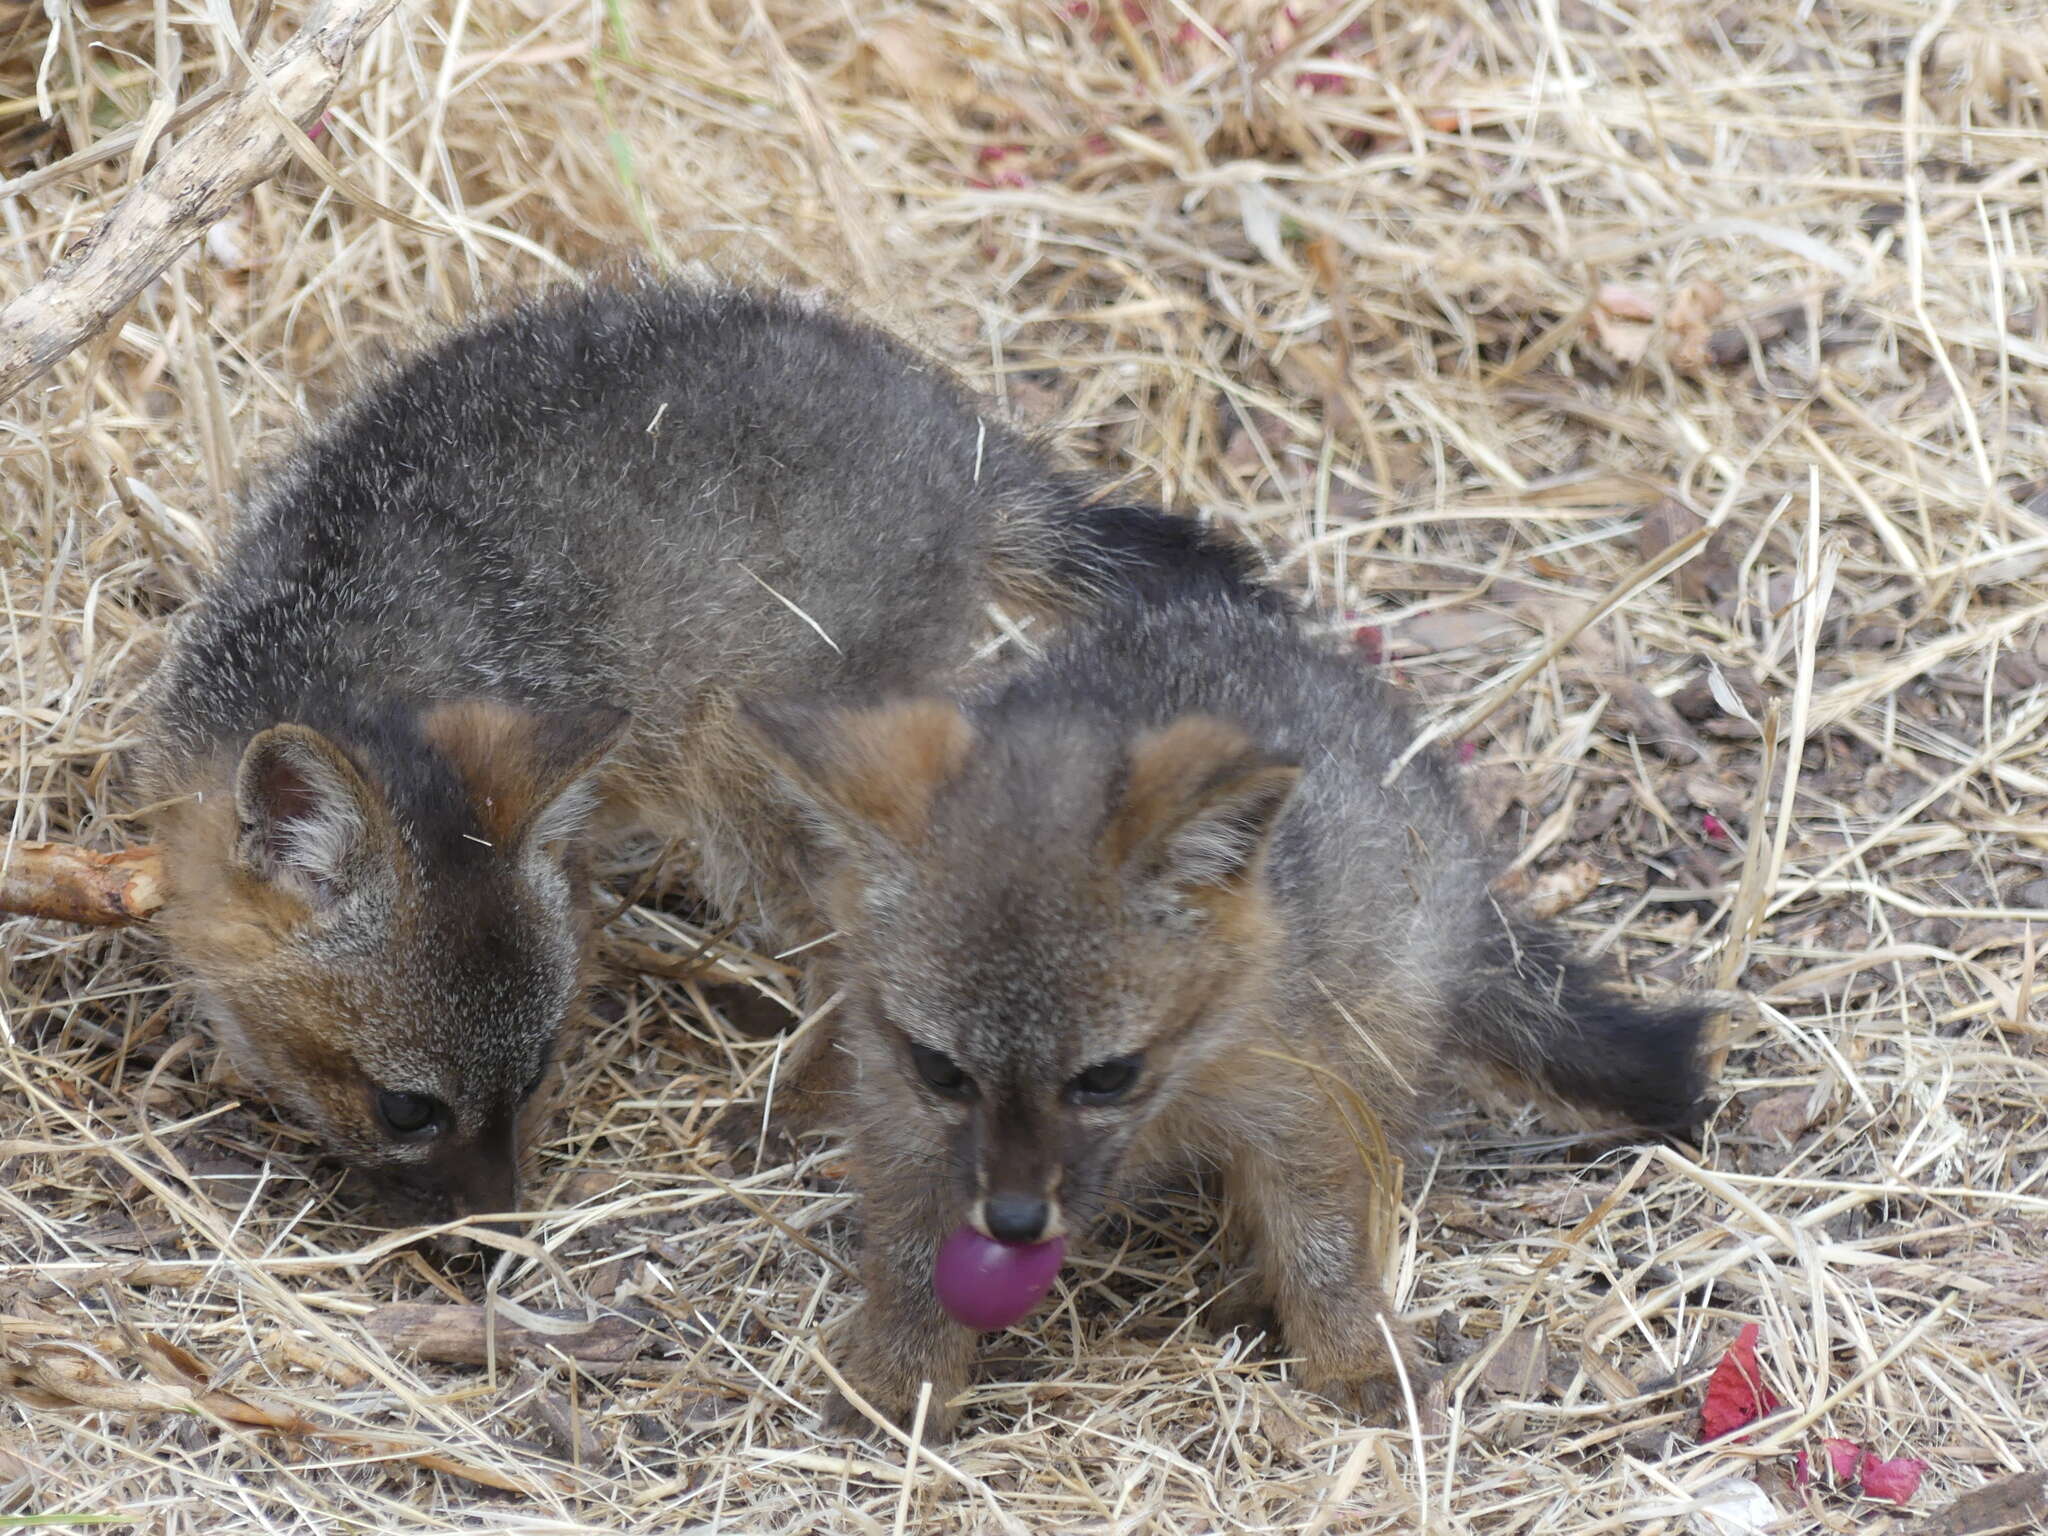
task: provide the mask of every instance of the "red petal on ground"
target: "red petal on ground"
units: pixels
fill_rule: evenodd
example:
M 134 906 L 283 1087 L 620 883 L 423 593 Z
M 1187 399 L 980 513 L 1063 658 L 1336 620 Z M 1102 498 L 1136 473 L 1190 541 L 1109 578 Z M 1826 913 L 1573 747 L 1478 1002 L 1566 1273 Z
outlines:
M 1764 1382 L 1755 1352 L 1760 1328 L 1754 1323 L 1745 1324 L 1713 1372 L 1706 1387 L 1701 1416 L 1701 1439 L 1713 1441 L 1740 1429 L 1782 1405 L 1780 1401 Z
M 1869 1454 L 1856 1442 L 1839 1438 L 1830 1438 L 1823 1441 L 1823 1448 L 1827 1455 L 1832 1479 L 1838 1484 L 1846 1484 L 1856 1479 L 1859 1469 L 1868 1459 Z
M 1866 1455 L 1859 1472 L 1863 1491 L 1867 1496 L 1899 1504 L 1905 1504 L 1917 1490 L 1928 1464 L 1915 1458 L 1903 1457 L 1882 1462 Z

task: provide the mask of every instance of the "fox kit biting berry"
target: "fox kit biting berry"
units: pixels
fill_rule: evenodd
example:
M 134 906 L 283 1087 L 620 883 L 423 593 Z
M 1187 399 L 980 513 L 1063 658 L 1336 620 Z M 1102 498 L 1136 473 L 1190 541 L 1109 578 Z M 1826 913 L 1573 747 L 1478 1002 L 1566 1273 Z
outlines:
M 1276 1317 L 1310 1387 L 1373 1412 L 1398 1402 L 1395 1350 L 1408 1347 L 1377 1280 L 1375 1137 L 1398 1145 L 1456 1073 L 1653 1131 L 1684 1130 L 1702 1107 L 1701 1006 L 1636 1002 L 1574 956 L 1556 928 L 1504 914 L 1488 891 L 1493 865 L 1443 764 L 1425 755 L 1384 788 L 1382 777 L 1413 731 L 1373 676 L 1260 605 L 1193 593 L 1081 624 L 1020 672 L 949 697 L 908 698 L 858 710 L 778 704 L 748 710 L 762 752 L 814 829 L 813 883 L 838 940 L 823 960 L 841 997 L 830 1036 L 801 1036 L 802 1074 L 778 1088 L 796 1113 L 849 1130 L 863 1186 L 865 1303 L 847 1327 L 840 1366 L 859 1395 L 900 1420 L 929 1379 L 936 1424 L 969 1377 L 975 1337 L 941 1312 L 933 1264 L 963 1223 L 1004 1244 L 1031 1245 L 1087 1226 L 1140 1177 L 1194 1166 L 1220 1175 L 1227 1217 L 1249 1252 L 1249 1297 Z
M 652 284 L 541 299 L 458 332 L 386 376 L 290 456 L 258 491 L 153 685 L 147 766 L 169 887 L 161 928 L 242 1068 L 347 1159 L 448 1197 L 464 1213 L 515 1209 L 518 1122 L 582 987 L 587 907 L 583 846 L 593 814 L 690 840 L 704 894 L 760 935 L 813 932 L 794 820 L 739 742 L 734 699 L 799 689 L 855 699 L 947 685 L 980 637 L 988 603 L 1047 613 L 1142 594 L 1161 577 L 1236 583 L 1237 560 L 1209 547 L 1192 522 L 1144 508 L 1098 504 L 925 360 L 870 331 L 786 298 Z

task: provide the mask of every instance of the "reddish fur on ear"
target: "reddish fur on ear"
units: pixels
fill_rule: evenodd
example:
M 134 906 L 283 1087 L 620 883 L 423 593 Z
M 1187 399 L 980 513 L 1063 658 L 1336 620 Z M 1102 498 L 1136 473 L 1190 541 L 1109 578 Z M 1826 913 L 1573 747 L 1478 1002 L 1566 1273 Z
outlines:
M 1256 746 L 1244 730 L 1210 715 L 1189 715 L 1140 736 L 1129 751 L 1123 796 L 1104 833 L 1104 852 L 1119 868 L 1140 862 L 1149 873 L 1201 883 L 1228 881 L 1254 862 L 1302 771 L 1297 765 L 1279 761 Z
M 974 731 L 957 707 L 940 699 L 912 699 L 861 710 L 816 712 L 750 708 L 745 715 L 783 772 L 822 804 L 818 808 L 879 831 L 906 847 L 919 841 L 926 832 L 933 795 L 961 768 L 973 743 Z
M 539 817 L 577 780 L 608 753 L 630 723 L 626 711 L 600 706 L 578 711 L 545 713 L 494 700 L 472 699 L 434 706 L 421 715 L 421 735 L 451 761 L 469 792 L 485 837 L 497 846 L 514 846 L 528 834 Z

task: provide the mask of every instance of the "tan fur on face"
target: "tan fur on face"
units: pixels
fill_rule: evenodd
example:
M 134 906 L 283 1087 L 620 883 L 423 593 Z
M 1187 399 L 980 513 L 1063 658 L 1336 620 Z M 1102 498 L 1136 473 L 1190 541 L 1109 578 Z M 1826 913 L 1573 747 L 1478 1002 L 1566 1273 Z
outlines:
M 158 817 L 158 838 L 164 850 L 166 905 L 158 923 L 176 948 L 211 969 L 245 970 L 261 966 L 273 954 L 279 942 L 310 915 L 310 908 L 296 895 L 247 871 L 234 856 L 240 833 L 233 789 L 235 766 L 223 761 L 207 764 Z
M 1253 745 L 1242 730 L 1212 716 L 1191 715 L 1142 734 L 1131 749 L 1122 804 L 1106 834 L 1106 854 L 1118 866 L 1182 821 L 1224 769 L 1249 757 Z
M 167 900 L 158 924 L 216 1003 L 227 1009 L 232 1022 L 230 1047 L 258 1077 L 271 1077 L 288 1051 L 294 1077 L 306 1092 L 325 1099 L 328 1085 L 348 1084 L 351 1114 L 355 1068 L 333 1027 L 337 1017 L 325 992 L 286 960 L 283 949 L 314 913 L 300 896 L 244 867 L 235 854 L 241 832 L 233 791 L 235 764 L 222 759 L 205 765 L 157 820 L 163 850 Z M 399 842 L 387 810 L 372 794 L 365 805 L 370 836 L 388 850 Z M 291 1022 L 304 1019 L 309 1027 L 294 1031 Z

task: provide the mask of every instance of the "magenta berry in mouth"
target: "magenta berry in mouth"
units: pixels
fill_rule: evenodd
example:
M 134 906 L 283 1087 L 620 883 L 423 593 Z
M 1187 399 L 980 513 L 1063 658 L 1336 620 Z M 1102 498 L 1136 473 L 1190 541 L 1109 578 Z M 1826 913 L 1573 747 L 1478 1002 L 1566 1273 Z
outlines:
M 1030 1245 L 1005 1245 L 964 1224 L 950 1235 L 940 1249 L 934 1269 L 934 1290 L 943 1309 L 958 1323 L 981 1332 L 994 1332 L 1011 1326 L 1034 1310 L 1048 1293 L 1064 1258 L 1065 1238 L 1058 1237 Z

